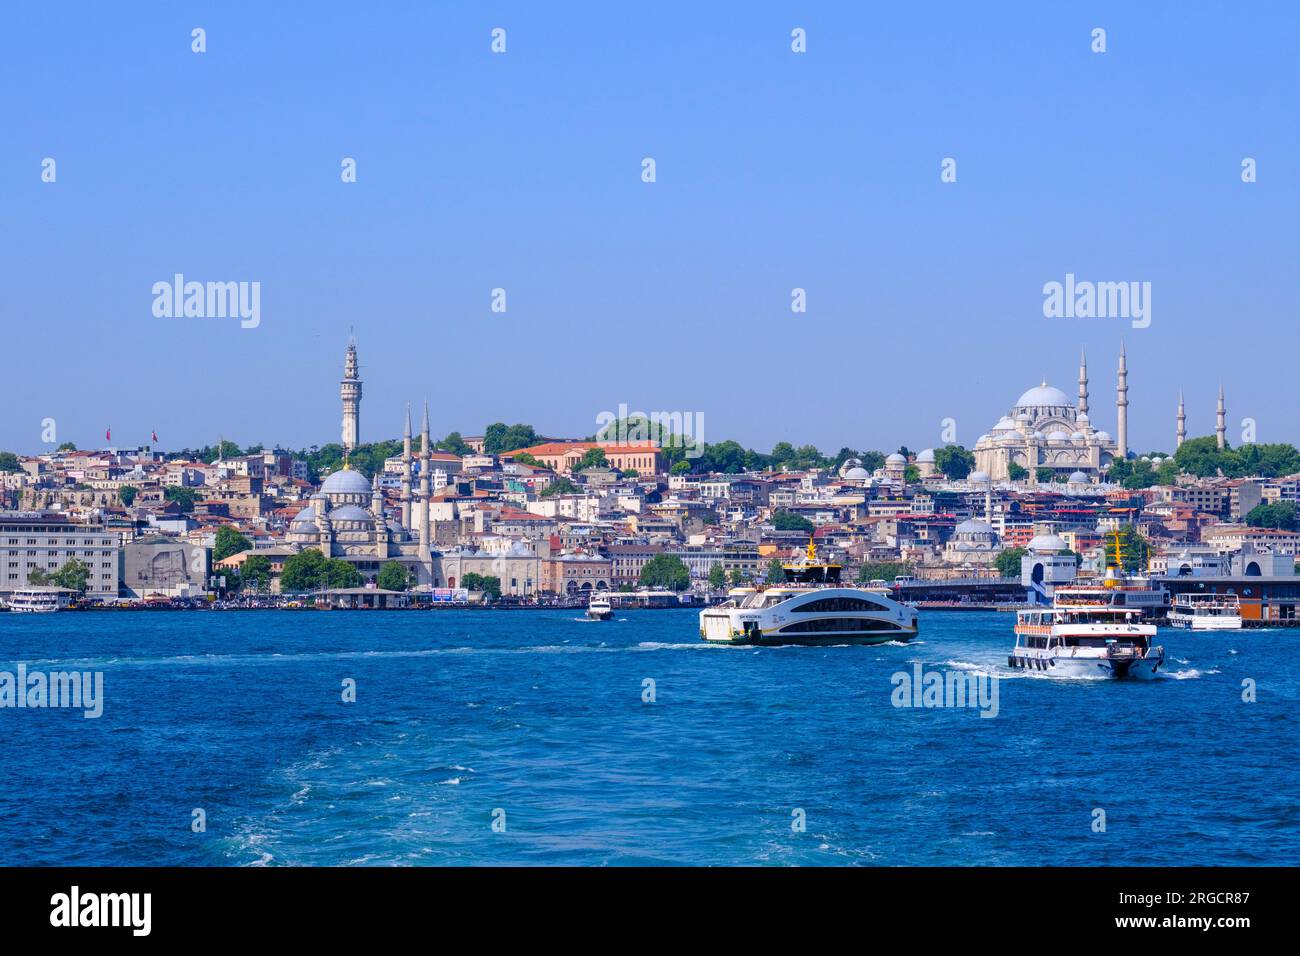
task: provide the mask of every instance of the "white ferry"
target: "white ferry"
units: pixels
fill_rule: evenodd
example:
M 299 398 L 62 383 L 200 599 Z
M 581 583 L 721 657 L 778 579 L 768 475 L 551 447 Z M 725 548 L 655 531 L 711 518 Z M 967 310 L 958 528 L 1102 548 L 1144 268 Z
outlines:
M 817 645 L 870 644 L 910 640 L 918 633 L 917 610 L 887 597 L 887 589 L 840 586 L 841 565 L 819 562 L 814 543 L 810 541 L 806 554 L 796 562 L 783 565 L 785 582 L 761 587 L 732 589 L 726 602 L 700 612 L 700 635 L 707 643 L 769 645 Z
M 1187 594 L 1177 595 L 1168 617 L 1169 626 L 1194 630 L 1237 630 L 1243 627 L 1239 597 L 1234 594 Z
M 73 591 L 55 586 L 29 586 L 14 590 L 7 602 L 9 610 L 16 613 L 45 613 L 57 611 L 68 607 Z
M 1140 623 L 1140 612 L 1116 601 L 1118 592 L 1113 588 L 1103 585 L 1057 588 L 1053 608 L 1019 611 L 1015 629 L 1016 644 L 1008 661 L 1010 667 L 1038 671 L 1054 677 L 1105 677 L 1149 679 L 1154 677 L 1164 662 L 1164 647 L 1152 646 L 1157 630 L 1156 625 Z
M 586 616 L 589 620 L 602 621 L 608 621 L 613 619 L 614 613 L 610 600 L 606 597 L 592 597 L 589 601 L 586 611 Z

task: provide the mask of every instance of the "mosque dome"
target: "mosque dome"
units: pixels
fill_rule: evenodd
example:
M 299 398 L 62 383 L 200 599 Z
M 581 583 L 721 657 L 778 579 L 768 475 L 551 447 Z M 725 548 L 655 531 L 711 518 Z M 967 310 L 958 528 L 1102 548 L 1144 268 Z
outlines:
M 321 492 L 327 495 L 336 494 L 360 494 L 369 495 L 372 490 L 370 482 L 359 472 L 349 468 L 345 468 L 328 475 L 321 486 Z
M 1087 483 L 1089 479 L 1088 475 L 1081 471 L 1075 471 L 1070 474 L 1068 481 L 1071 483 Z
M 916 460 L 919 463 L 933 463 L 935 460 L 935 452 L 931 449 L 925 449 L 918 454 Z
M 1001 431 L 1016 430 L 1017 426 L 1015 422 L 1010 418 L 1004 415 L 993 428 L 993 431 Z
M 1048 385 L 1045 381 L 1039 386 L 1030 389 L 1023 393 L 1017 401 L 1016 407 L 1053 406 L 1071 406 L 1071 400 L 1061 390 Z
M 1050 442 L 1062 442 L 1070 440 L 1070 434 L 1058 429 L 1051 432 L 1047 435 L 1047 440 Z
M 961 523 L 954 528 L 954 533 L 960 535 L 983 534 L 995 534 L 994 529 L 987 523 L 979 519 L 971 518 Z
M 348 521 L 364 522 L 368 524 L 373 523 L 373 517 L 361 507 L 354 505 L 343 505 L 330 511 L 328 515 L 331 522 Z
M 1059 552 L 1068 550 L 1068 545 L 1061 537 L 1055 534 L 1041 534 L 1033 537 L 1028 544 L 1028 551 L 1041 553 L 1050 552 Z
M 1040 441 L 1045 441 L 1047 437 L 1045 433 L 1041 431 L 1035 431 L 1033 435 L 1034 438 Z
M 850 480 L 864 480 L 870 478 L 870 473 L 861 467 L 850 468 L 845 474 L 843 478 Z
M 886 459 L 886 464 L 893 465 L 906 464 L 906 458 L 901 454 L 896 452 L 889 455 Z
M 1086 440 L 1086 435 L 1080 431 L 1076 431 L 1070 434 L 1070 439 L 1073 441 L 1082 441 Z
M 309 505 L 298 512 L 291 522 L 291 526 L 311 524 L 314 524 L 316 513 L 314 507 Z
M 1108 432 L 1102 431 L 1097 431 L 1095 434 L 1096 439 L 1103 442 L 1110 441 L 1111 437 Z
M 969 474 L 967 480 L 972 483 L 989 483 L 991 479 L 988 473 L 984 471 L 974 471 Z

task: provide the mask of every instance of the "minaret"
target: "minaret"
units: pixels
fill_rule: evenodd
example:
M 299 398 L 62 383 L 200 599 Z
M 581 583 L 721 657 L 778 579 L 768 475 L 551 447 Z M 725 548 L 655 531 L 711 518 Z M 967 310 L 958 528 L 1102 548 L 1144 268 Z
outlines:
M 1226 446 L 1226 412 L 1224 392 L 1222 383 L 1219 388 L 1216 421 L 1216 441 L 1218 449 L 1224 449 Z
M 1181 446 L 1184 442 L 1186 438 L 1186 419 L 1183 393 L 1180 390 L 1177 415 L 1176 448 Z
M 401 522 L 403 527 L 409 530 L 412 526 L 411 503 L 412 479 L 412 435 L 409 402 L 406 413 L 403 437 L 402 469 L 401 502 Z
M 341 395 L 343 407 L 342 434 L 342 444 L 345 451 L 352 451 L 359 444 L 359 408 L 362 395 L 362 383 L 358 376 L 357 353 L 355 339 L 350 338 L 346 351 L 344 375 L 341 385 Z
M 425 402 L 421 438 L 420 467 L 420 496 L 421 500 L 419 524 L 419 538 L 420 558 L 425 561 L 429 561 L 430 535 L 431 488 L 431 467 L 428 407 Z
M 1088 412 L 1088 382 L 1086 360 L 1086 355 L 1081 352 L 1081 358 L 1079 371 L 1078 394 L 1078 411 L 1080 415 L 1087 416 Z
M 1127 439 L 1127 408 L 1128 404 L 1127 393 L 1128 389 L 1127 382 L 1126 353 L 1122 341 L 1119 359 L 1116 403 L 1117 409 L 1117 446 L 1115 455 L 1116 459 L 1123 459 L 1127 457 L 1128 450 Z

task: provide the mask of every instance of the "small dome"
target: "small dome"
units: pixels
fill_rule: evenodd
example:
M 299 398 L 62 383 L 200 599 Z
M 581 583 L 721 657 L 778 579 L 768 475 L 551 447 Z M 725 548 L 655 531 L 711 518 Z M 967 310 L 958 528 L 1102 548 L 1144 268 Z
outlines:
M 1076 431 L 1070 434 L 1070 439 L 1073 441 L 1083 441 L 1087 438 L 1084 433 L 1080 431 Z
M 859 467 L 855 467 L 850 469 L 844 476 L 847 480 L 864 480 L 870 478 L 870 473 L 863 468 Z
M 1015 430 L 1017 426 L 1015 422 L 1010 417 L 1003 416 L 993 428 L 994 431 L 998 431 Z
M 372 489 L 370 484 L 361 473 L 350 469 L 344 469 L 332 473 L 324 481 L 321 487 L 322 494 L 360 494 L 369 495 Z
M 1032 552 L 1044 553 L 1051 552 L 1058 552 L 1068 550 L 1068 545 L 1062 538 L 1055 534 L 1043 534 L 1034 536 L 1028 543 L 1028 550 Z
M 977 441 L 977 445 L 986 442 L 990 440 L 990 435 L 986 433 L 981 435 Z
M 1048 434 L 1047 439 L 1049 442 L 1062 441 L 1070 441 L 1070 435 L 1062 430 L 1054 430 Z
M 1041 431 L 1035 431 L 1032 436 L 1037 440 L 1041 441 L 1045 441 L 1047 437 L 1045 433 Z
M 979 534 L 994 535 L 995 533 L 992 527 L 983 521 L 978 519 L 973 518 L 960 523 L 955 529 L 955 534 Z
M 1044 380 L 1041 385 L 1024 392 L 1016 402 L 1016 407 L 1023 407 L 1046 406 L 1053 407 L 1070 406 L 1071 400 L 1060 390 L 1048 385 Z
M 300 524 L 314 524 L 316 513 L 314 507 L 309 506 L 297 512 L 291 523 L 291 528 Z
M 1111 437 L 1108 432 L 1102 431 L 1095 432 L 1095 436 L 1099 441 L 1106 442 L 1111 440 Z
M 373 523 L 373 518 L 368 512 L 356 505 L 344 505 L 329 511 L 328 516 L 331 521 L 359 521 L 369 523 Z
M 988 473 L 984 471 L 975 471 L 970 473 L 967 480 L 973 483 L 989 483 L 991 479 Z
M 886 464 L 906 464 L 906 458 L 901 454 L 896 452 L 889 455 L 886 459 Z
M 1081 471 L 1076 470 L 1070 474 L 1068 481 L 1071 483 L 1086 483 L 1090 480 L 1088 475 Z
M 933 463 L 935 460 L 935 455 L 933 449 L 925 449 L 918 454 L 916 460 L 919 463 Z

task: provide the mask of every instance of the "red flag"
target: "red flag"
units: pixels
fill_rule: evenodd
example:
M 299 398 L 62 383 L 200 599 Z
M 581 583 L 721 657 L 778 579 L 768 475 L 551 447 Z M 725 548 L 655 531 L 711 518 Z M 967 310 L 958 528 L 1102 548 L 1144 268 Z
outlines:
M 151 432 L 152 442 L 156 443 L 158 441 L 158 437 L 155 430 Z
M 111 426 L 106 431 L 105 440 L 111 442 Z

